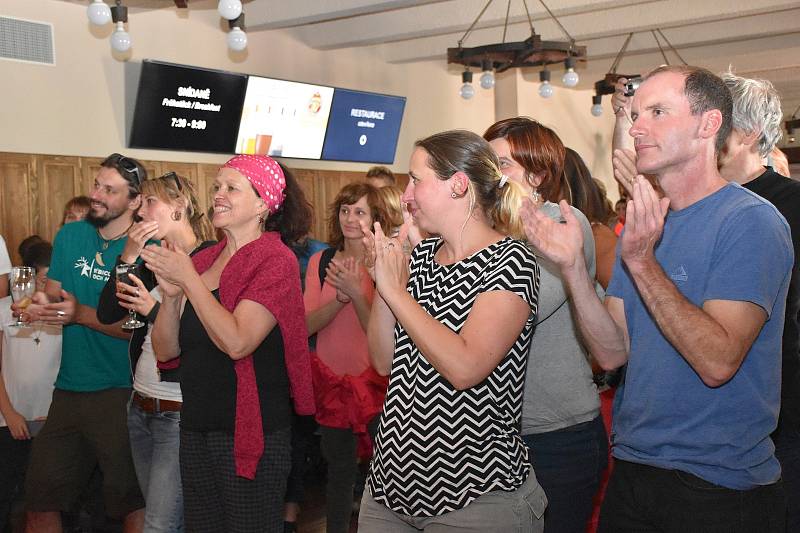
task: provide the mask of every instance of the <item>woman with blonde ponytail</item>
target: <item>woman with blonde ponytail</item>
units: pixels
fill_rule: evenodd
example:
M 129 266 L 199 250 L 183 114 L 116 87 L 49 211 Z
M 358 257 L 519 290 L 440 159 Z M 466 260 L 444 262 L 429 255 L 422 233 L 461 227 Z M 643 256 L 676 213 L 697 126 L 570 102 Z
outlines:
M 545 533 L 583 533 L 592 509 L 592 500 L 607 462 L 607 436 L 599 411 L 600 402 L 586 351 L 578 338 L 567 293 L 562 281 L 559 268 L 534 251 L 541 267 L 539 307 L 535 330 L 529 351 L 522 412 L 522 437 L 529 450 L 534 469 L 549 501 L 544 523 Z M 565 199 L 572 204 L 573 192 L 564 174 L 565 148 L 554 131 L 529 118 L 517 117 L 496 122 L 484 134 L 499 158 L 501 168 L 511 181 L 518 183 L 538 209 L 553 219 L 561 219 L 558 201 Z M 588 270 L 595 275 L 595 250 L 591 227 L 586 217 L 573 206 L 573 213 L 583 227 L 585 256 Z
M 179 427 L 181 416 L 182 396 L 178 366 L 158 369 L 150 335 L 151 326 L 158 314 L 161 298 L 153 273 L 142 264 L 138 276 L 131 275 L 132 285 L 117 283 L 113 274 L 104 288 L 97 310 L 100 323 L 111 324 L 117 322 L 132 309 L 144 319 L 147 326 L 133 330 L 129 353 L 134 374 L 132 399 L 128 413 L 128 426 L 135 469 L 141 490 L 146 502 L 144 531 L 183 531 L 183 503 L 179 465 Z M 152 240 L 158 240 L 191 255 L 212 244 L 213 227 L 199 205 L 194 184 L 171 171 L 161 177 L 141 182 L 142 205 L 138 212 L 141 221 L 131 227 L 125 247 L 116 264 L 137 262 L 143 247 Z M 113 272 L 115 265 L 106 265 Z
M 520 232 L 517 216 L 522 191 L 500 173 L 497 158 L 486 141 L 467 131 L 448 131 L 417 141 L 410 160 L 409 183 L 402 197 L 419 229 L 437 237 L 422 240 L 412 251 L 410 262 L 401 249 L 409 227 L 406 223 L 397 237 L 386 236 L 377 223 L 365 239 L 376 290 L 367 331 L 372 366 L 380 373 L 391 375 L 359 519 L 359 532 L 472 531 L 541 531 L 546 498 L 531 468 L 526 449 L 518 432 L 528 347 L 537 306 L 538 268 L 535 257 L 524 243 L 506 235 Z

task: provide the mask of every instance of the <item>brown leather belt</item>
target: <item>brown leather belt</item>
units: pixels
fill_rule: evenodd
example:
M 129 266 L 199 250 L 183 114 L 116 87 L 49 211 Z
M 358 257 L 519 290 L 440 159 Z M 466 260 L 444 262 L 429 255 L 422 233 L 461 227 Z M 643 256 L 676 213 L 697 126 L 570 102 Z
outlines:
M 181 412 L 182 402 L 155 398 L 153 398 L 142 395 L 138 392 L 134 392 L 133 397 L 133 402 L 141 409 L 147 413 L 153 414 L 163 412 Z

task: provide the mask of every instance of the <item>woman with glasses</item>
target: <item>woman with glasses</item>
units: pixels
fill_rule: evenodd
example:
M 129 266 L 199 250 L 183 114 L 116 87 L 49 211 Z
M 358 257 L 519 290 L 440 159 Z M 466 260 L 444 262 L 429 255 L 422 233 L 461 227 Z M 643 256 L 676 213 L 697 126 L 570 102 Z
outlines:
M 183 402 L 181 415 L 180 458 L 186 529 L 193 532 L 283 532 L 283 500 L 291 462 L 290 429 L 293 403 L 298 415 L 313 414 L 314 403 L 298 261 L 286 243 L 293 243 L 308 232 L 312 212 L 295 178 L 268 156 L 242 155 L 227 161 L 214 180 L 214 226 L 224 232 L 225 240 L 191 257 L 172 246 L 147 245 L 141 253 L 148 267 L 156 274 L 163 298 L 153 331 L 153 346 L 160 362 L 180 357 Z
M 178 456 L 180 415 L 182 399 L 178 369 L 158 369 L 150 338 L 150 325 L 158 315 L 160 297 L 153 272 L 142 266 L 139 276 L 131 275 L 132 285 L 117 282 L 113 277 L 106 283 L 97 310 L 98 319 L 107 325 L 120 321 L 131 309 L 146 318 L 147 327 L 134 329 L 129 351 L 134 377 L 133 387 L 134 391 L 128 414 L 128 426 L 135 469 L 146 503 L 145 532 L 183 531 L 183 511 Z M 142 249 L 150 240 L 159 240 L 191 255 L 212 244 L 212 227 L 200 207 L 193 183 L 171 172 L 159 178 L 145 181 L 141 185 L 142 204 L 137 214 L 142 219 L 131 228 L 124 248 L 115 265 L 137 262 Z

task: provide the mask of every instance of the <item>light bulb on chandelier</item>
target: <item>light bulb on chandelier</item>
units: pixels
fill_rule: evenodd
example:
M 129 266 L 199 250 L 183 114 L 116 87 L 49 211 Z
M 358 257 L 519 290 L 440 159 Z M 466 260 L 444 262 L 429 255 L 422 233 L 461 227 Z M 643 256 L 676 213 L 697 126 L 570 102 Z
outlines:
M 104 25 L 111 21 L 112 16 L 109 6 L 101 0 L 92 0 L 87 9 L 87 15 L 90 22 L 95 25 L 100 26 Z

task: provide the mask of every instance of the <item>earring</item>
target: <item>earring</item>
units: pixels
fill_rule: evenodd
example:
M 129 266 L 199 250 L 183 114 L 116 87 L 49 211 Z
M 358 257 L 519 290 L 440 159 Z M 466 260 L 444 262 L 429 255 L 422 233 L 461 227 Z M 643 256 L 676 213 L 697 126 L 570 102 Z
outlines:
M 257 217 L 258 222 L 259 224 L 263 224 L 265 220 L 263 214 L 259 214 Z
M 180 221 L 182 217 L 182 213 L 178 211 L 173 211 L 171 214 L 171 219 L 174 221 Z
M 456 195 L 455 191 L 452 191 L 450 196 L 451 196 L 452 199 L 456 199 L 457 197 L 457 193 Z
M 535 204 L 538 204 L 541 200 L 541 196 L 537 189 L 535 187 L 532 192 L 532 199 Z

